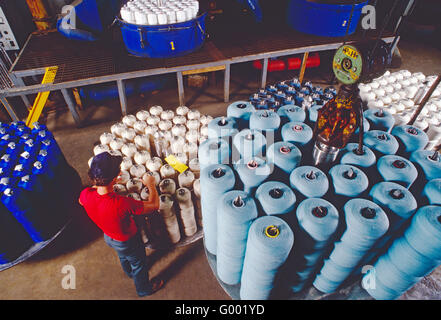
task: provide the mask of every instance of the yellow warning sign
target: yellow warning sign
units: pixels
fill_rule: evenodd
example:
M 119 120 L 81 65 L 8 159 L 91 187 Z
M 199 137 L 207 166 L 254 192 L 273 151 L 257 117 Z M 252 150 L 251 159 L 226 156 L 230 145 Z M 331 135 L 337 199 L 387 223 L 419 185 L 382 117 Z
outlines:
M 173 168 L 180 173 L 181 173 L 185 172 L 188 168 L 188 166 L 187 166 L 181 162 L 173 155 L 169 155 L 169 156 L 165 158 L 165 161 Z

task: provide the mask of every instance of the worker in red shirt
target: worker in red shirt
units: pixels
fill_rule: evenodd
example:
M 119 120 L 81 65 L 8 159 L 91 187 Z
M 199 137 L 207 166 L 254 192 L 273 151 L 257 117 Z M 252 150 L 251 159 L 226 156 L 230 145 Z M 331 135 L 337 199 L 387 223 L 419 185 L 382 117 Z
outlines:
M 149 192 L 149 201 L 140 201 L 117 194 L 112 190 L 120 172 L 121 156 L 114 156 L 107 152 L 94 156 L 88 174 L 94 185 L 83 190 L 80 195 L 79 202 L 85 209 L 88 215 L 93 221 L 104 233 L 105 242 L 117 252 L 124 272 L 134 280 L 137 293 L 140 297 L 151 295 L 163 286 L 164 281 L 158 279 L 150 281 L 145 248 L 132 215 L 154 214 L 159 208 L 159 197 L 155 185 L 155 178 L 150 176 L 143 181 Z

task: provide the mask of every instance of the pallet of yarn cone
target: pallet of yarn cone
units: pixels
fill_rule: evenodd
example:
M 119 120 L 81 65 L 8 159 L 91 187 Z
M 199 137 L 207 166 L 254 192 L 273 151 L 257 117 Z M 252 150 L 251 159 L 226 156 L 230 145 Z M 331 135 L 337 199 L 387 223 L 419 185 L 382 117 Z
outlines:
M 356 181 L 351 185 L 351 179 L 340 179 L 344 182 L 334 184 L 334 180 L 341 178 L 342 174 L 333 177 L 327 169 L 321 170 L 323 174 L 319 183 L 306 188 L 309 184 L 303 176 L 291 178 L 295 170 L 310 165 L 310 157 L 306 146 L 288 142 L 296 147 L 300 154 L 300 159 L 287 159 L 286 163 L 280 162 L 270 155 L 271 148 L 283 143 L 282 127 L 291 121 L 298 120 L 303 127 L 307 119 L 290 119 L 285 109 L 290 109 L 289 103 L 284 109 L 282 103 L 277 103 L 266 100 L 267 107 L 272 110 L 254 110 L 249 117 L 249 124 L 239 127 L 234 134 L 228 133 L 226 142 L 231 142 L 229 158 L 236 180 L 233 189 L 248 192 L 258 203 L 260 214 L 287 215 L 299 206 L 303 200 L 310 198 L 324 198 L 337 207 L 341 214 L 337 213 L 334 233 L 320 228 L 311 234 L 300 228 L 297 219 L 287 219 L 298 241 L 291 249 L 290 256 L 295 256 L 295 260 L 303 262 L 295 264 L 297 276 L 297 283 L 291 283 L 291 287 L 298 286 L 305 282 L 312 267 L 324 267 L 326 261 L 342 261 L 345 275 L 344 279 L 327 279 L 322 275 L 309 280 L 319 279 L 328 292 L 333 292 L 353 278 L 367 258 L 374 264 L 378 257 L 384 254 L 393 242 L 408 225 L 408 220 L 416 209 L 413 199 L 418 199 L 422 196 L 413 192 L 418 189 L 420 194 L 426 183 L 415 186 L 419 180 L 413 179 L 411 175 L 403 175 L 410 181 L 401 181 L 386 177 L 387 170 L 377 168 L 379 159 L 384 156 L 392 156 L 400 157 L 407 161 L 410 154 L 403 156 L 402 149 L 403 141 L 391 133 L 394 120 L 387 111 L 365 120 L 363 153 L 357 154 L 354 150 L 358 150 L 358 143 L 349 144 L 334 164 L 344 168 L 351 168 L 356 175 L 365 178 L 363 183 Z M 251 143 L 249 148 L 243 148 L 243 143 L 238 143 L 239 149 L 235 144 L 234 140 L 249 136 L 253 131 L 261 133 L 268 140 L 260 159 L 271 167 L 271 174 L 265 178 L 246 174 L 247 170 L 240 170 L 237 165 L 239 161 L 245 162 L 256 155 L 255 146 Z M 251 234 L 236 239 L 234 235 L 244 231 L 245 229 L 231 227 L 224 230 L 226 236 L 222 243 L 230 246 L 247 241 L 246 254 L 255 254 L 259 262 L 254 264 L 277 272 L 281 266 L 276 267 L 264 264 L 273 251 L 261 248 L 250 242 Z M 293 205 L 288 201 L 283 201 L 283 206 L 258 196 L 258 188 L 271 182 L 285 183 L 293 191 L 296 200 Z M 406 190 L 405 201 L 395 203 L 387 197 L 383 198 L 378 194 L 374 197 L 370 192 L 373 186 L 380 183 L 401 183 L 400 188 Z M 364 208 L 347 206 L 354 197 L 363 202 Z M 363 208 L 373 209 L 375 213 L 372 217 L 366 218 L 360 214 Z M 302 111 L 313 105 L 307 96 L 303 95 Z M 220 200 L 214 196 L 205 202 L 206 206 Z M 279 94 L 277 87 L 274 92 L 265 90 L 265 95 L 271 94 L 273 98 Z M 275 284 L 264 288 L 267 299 Z M 414 164 L 420 177 L 423 171 L 418 164 Z M 309 166 L 308 171 L 303 172 L 304 176 L 317 168 Z M 242 288 L 251 288 L 253 284 L 241 283 Z M 244 270 L 250 258 L 244 257 Z M 256 109 L 260 109 L 258 101 L 252 103 Z M 221 253 L 228 257 L 227 250 L 219 249 Z M 281 264 L 287 262 L 292 265 L 290 260 L 280 259 Z M 221 227 L 221 222 L 217 221 L 217 232 Z M 242 270 L 242 278 L 246 279 L 246 272 Z M 320 172 L 310 175 L 316 179 Z M 358 135 L 353 137 L 354 142 L 358 142 Z M 235 258 L 243 258 L 241 254 L 237 253 Z M 279 210 L 271 210 L 267 207 L 273 207 Z M 242 146 L 243 152 L 238 151 Z M 322 239 L 316 235 L 323 235 Z M 369 210 L 368 216 L 373 213 Z

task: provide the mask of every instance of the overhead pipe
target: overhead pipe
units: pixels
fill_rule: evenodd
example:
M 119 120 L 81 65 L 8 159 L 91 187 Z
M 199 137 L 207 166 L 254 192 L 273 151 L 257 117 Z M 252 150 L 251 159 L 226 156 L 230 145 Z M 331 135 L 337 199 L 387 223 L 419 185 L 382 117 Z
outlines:
M 28 6 L 33 17 L 33 20 L 38 30 L 42 31 L 47 30 L 53 28 L 52 18 L 50 16 L 45 4 L 44 4 L 43 0 L 26 0 L 26 2 Z

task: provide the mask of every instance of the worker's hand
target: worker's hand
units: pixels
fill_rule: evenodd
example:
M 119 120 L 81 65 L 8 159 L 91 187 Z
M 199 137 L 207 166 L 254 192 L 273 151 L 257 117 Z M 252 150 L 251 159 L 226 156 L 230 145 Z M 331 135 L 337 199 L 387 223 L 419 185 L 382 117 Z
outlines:
M 155 178 L 153 177 L 155 176 L 148 175 L 144 175 L 143 180 L 143 184 L 146 186 L 155 186 L 156 182 Z

